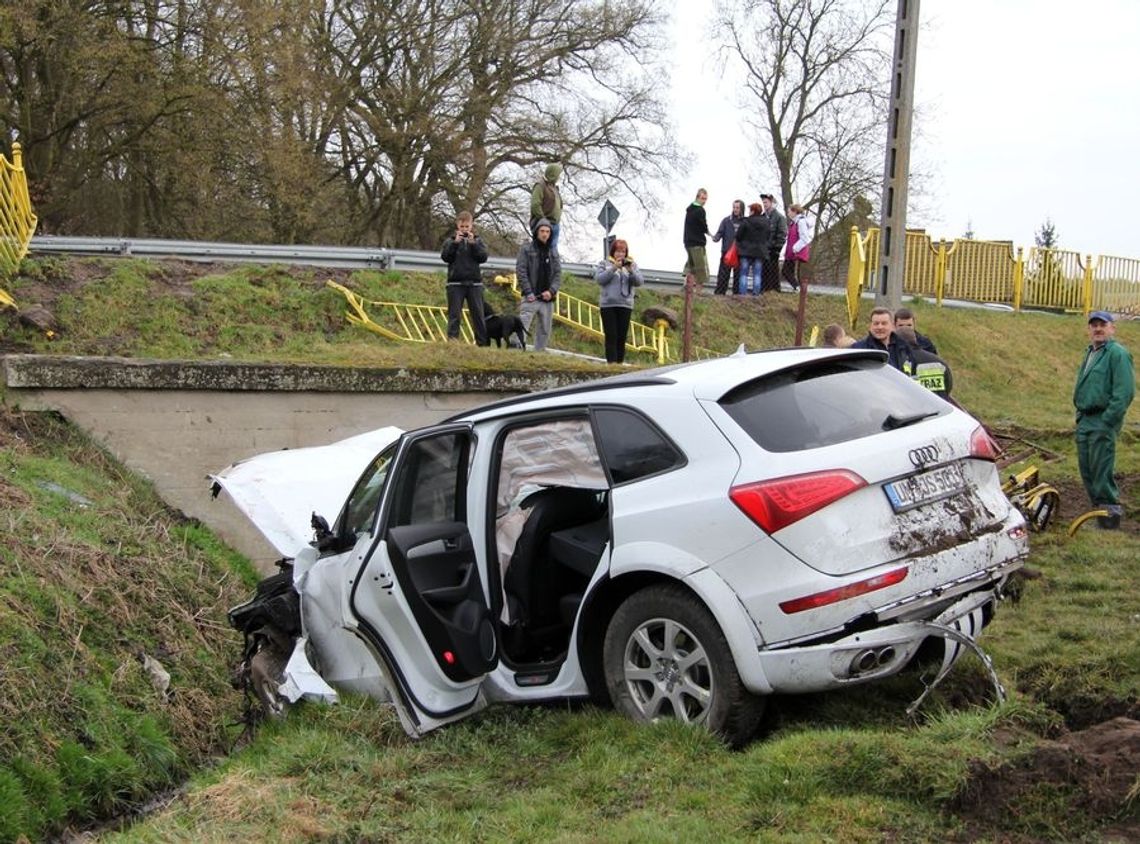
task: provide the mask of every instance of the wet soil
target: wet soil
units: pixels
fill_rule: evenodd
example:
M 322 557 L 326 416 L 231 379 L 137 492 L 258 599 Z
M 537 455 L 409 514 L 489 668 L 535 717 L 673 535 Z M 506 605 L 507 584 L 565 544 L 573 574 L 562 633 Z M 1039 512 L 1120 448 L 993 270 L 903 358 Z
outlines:
M 980 761 L 973 763 L 968 782 L 951 803 L 951 810 L 965 820 L 970 831 L 965 841 L 984 837 L 992 840 L 994 830 L 1006 831 L 998 840 L 1012 842 L 1055 840 L 1046 830 L 1027 829 L 1021 815 L 1046 799 L 1066 799 L 1074 811 L 1087 819 L 1090 833 L 1096 832 L 1096 841 L 1140 841 L 1140 810 L 1135 795 L 1140 769 L 1140 721 L 1122 716 L 1039 744 L 1031 752 L 992 769 Z

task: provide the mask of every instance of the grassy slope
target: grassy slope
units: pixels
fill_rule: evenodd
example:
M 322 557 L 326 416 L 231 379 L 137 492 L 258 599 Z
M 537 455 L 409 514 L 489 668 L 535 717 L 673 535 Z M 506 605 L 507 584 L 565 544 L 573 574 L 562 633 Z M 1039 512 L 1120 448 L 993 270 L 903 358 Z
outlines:
M 285 840 L 414 838 L 672 840 L 685 835 L 792 840 L 939 840 L 987 836 L 995 840 L 1096 840 L 1101 824 L 1139 822 L 1136 795 L 1090 813 L 1071 783 L 1044 778 L 983 828 L 955 800 L 975 781 L 976 765 L 1023 754 L 1066 722 L 1073 730 L 1118 714 L 1140 715 L 1140 542 L 1135 535 L 1082 532 L 1069 541 L 1060 525 L 1035 541 L 1034 564 L 1043 578 L 1025 583 L 1019 603 L 1005 606 L 983 640 L 1014 700 L 989 709 L 986 674 L 975 660 L 959 666 L 912 723 L 902 710 L 923 688 L 915 677 L 845 694 L 783 701 L 769 738 L 737 754 L 673 724 L 641 729 L 593 708 L 498 708 L 416 743 L 407 741 L 386 708 L 359 699 L 333 709 L 306 707 L 220 766 L 197 776 L 185 798 L 124 834 L 129 840 L 198 840 L 279 837 Z M 31 676 L 5 691 L 5 755 L 17 747 L 52 758 L 63 747 L 101 741 L 107 761 L 93 775 L 0 776 L 0 805 L 48 806 L 28 823 L 98 815 L 178 778 L 221 742 L 223 724 L 240 710 L 221 673 L 240 645 L 220 627 L 220 613 L 241 587 L 204 531 L 167 518 L 146 491 L 65 429 L 30 431 L 0 442 L 6 515 L 0 634 L 6 676 Z M 64 353 L 201 357 L 478 368 L 590 366 L 557 358 L 504 351 L 401 346 L 346 326 L 340 297 L 320 287 L 329 272 L 252 268 L 196 279 L 186 267 L 115 261 L 35 265 L 11 286 L 19 302 L 46 301 L 61 321 L 60 338 L 52 343 L 12 321 L 3 332 L 4 348 Z M 919 304 L 918 321 L 954 367 L 957 396 L 981 417 L 1061 454 L 1061 460 L 1040 463 L 1045 479 L 1063 486 L 1066 518 L 1081 510 L 1069 438 L 1071 377 L 1085 339 L 1079 319 L 939 309 Z M 756 302 L 698 299 L 695 342 L 722 349 L 790 344 L 795 298 L 782 295 Z M 358 273 L 338 275 L 371 299 L 438 302 L 439 278 Z M 132 659 L 136 649 L 174 650 L 178 714 L 157 699 Z M 1120 460 L 1131 519 L 1140 512 L 1140 468 L 1135 447 L 1139 408 L 1133 407 Z M 140 617 L 121 631 L 92 628 L 105 605 L 127 607 Z M 842 318 L 839 297 L 811 297 L 808 321 L 820 324 Z M 93 500 L 95 514 L 67 506 L 42 485 L 46 479 Z M 154 601 L 117 596 L 145 570 Z M 598 345 L 556 328 L 556 345 L 594 351 Z M 1120 324 L 1120 339 L 1140 350 L 1140 324 Z M 591 285 L 571 281 L 567 286 L 589 298 Z M 178 593 L 171 605 L 162 604 L 160 588 Z M 643 293 L 640 305 L 667 297 Z M 187 616 L 200 621 L 172 631 Z
M 227 667 L 235 643 L 225 623 L 225 610 L 245 596 L 253 571 L 202 528 L 167 510 L 150 489 L 61 421 L 47 414 L 14 414 L 0 410 L 0 789 L 0 842 L 24 834 L 34 838 L 68 820 L 93 819 L 136 803 L 155 790 L 168 787 L 228 748 L 236 734 L 223 728 L 240 714 L 240 697 L 229 688 Z M 172 697 L 161 697 L 142 668 L 141 653 L 157 658 L 171 676 Z

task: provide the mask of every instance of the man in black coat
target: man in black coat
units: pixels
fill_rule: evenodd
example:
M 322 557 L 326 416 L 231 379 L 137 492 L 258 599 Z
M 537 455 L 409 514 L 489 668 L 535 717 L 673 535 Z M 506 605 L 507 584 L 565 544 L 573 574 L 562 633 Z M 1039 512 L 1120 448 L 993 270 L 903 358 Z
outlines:
M 908 374 L 913 374 L 913 365 L 908 346 L 895 334 L 892 311 L 888 308 L 876 307 L 871 312 L 868 335 L 855 343 L 850 348 L 859 349 L 875 349 L 887 352 L 890 365 Z M 910 364 L 910 371 L 906 368 Z
M 929 353 L 937 355 L 937 350 L 932 340 L 928 337 L 918 332 L 916 327 L 914 313 L 909 309 L 904 307 L 895 311 L 894 316 L 894 323 L 896 332 L 901 328 L 908 327 L 914 330 L 918 347 Z
M 779 291 L 780 287 L 779 276 L 779 259 L 787 238 L 788 230 L 787 219 L 775 206 L 774 196 L 770 194 L 761 194 L 761 201 L 765 216 L 769 225 L 769 239 L 768 252 L 763 261 L 762 268 L 762 283 L 761 288 L 762 292 Z
M 488 248 L 474 231 L 472 213 L 462 210 L 456 217 L 456 231 L 445 241 L 441 250 L 441 258 L 448 266 L 447 278 L 448 340 L 458 340 L 463 303 L 466 301 L 476 343 L 480 346 L 489 346 L 489 341 L 484 316 L 483 287 L 480 265 L 488 260 Z

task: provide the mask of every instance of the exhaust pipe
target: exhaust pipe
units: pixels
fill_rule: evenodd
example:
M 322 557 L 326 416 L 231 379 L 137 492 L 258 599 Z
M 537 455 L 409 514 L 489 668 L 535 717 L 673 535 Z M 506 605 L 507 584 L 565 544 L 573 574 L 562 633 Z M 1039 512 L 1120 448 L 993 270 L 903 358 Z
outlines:
M 878 660 L 875 651 L 868 649 L 860 652 L 854 657 L 851 663 L 851 673 L 855 674 L 864 673 L 871 670 L 877 666 Z

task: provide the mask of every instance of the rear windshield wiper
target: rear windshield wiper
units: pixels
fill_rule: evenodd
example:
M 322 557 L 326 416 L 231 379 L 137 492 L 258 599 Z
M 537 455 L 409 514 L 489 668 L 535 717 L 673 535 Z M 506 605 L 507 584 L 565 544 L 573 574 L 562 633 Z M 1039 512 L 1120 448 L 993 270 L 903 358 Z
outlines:
M 882 427 L 885 430 L 893 430 L 906 427 L 931 417 L 939 415 L 937 410 L 900 417 L 890 413 L 883 422 Z

